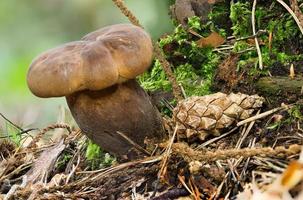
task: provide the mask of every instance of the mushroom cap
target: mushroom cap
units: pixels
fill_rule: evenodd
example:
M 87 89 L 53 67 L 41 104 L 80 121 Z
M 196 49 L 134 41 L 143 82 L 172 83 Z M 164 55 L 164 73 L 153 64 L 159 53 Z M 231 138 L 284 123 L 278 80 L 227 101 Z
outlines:
M 44 52 L 34 59 L 30 66 L 27 76 L 27 82 L 29 87 L 33 94 L 40 97 L 52 97 L 67 96 L 75 92 L 83 90 L 100 90 L 108 87 L 134 78 L 145 71 L 151 65 L 153 48 L 150 36 L 142 28 L 129 24 L 119 24 L 105 27 L 84 36 L 80 41 L 71 42 Z

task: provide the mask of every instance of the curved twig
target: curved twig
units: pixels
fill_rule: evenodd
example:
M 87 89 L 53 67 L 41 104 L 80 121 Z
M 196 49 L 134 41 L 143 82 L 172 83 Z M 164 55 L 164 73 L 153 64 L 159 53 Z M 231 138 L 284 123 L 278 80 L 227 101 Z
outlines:
M 263 64 L 262 55 L 258 41 L 258 38 L 256 37 L 254 37 L 256 48 L 258 56 L 259 63 L 259 67 L 262 71 L 263 67 Z M 253 35 L 256 35 L 255 18 L 255 12 L 257 0 L 254 0 L 252 10 L 252 27 Z

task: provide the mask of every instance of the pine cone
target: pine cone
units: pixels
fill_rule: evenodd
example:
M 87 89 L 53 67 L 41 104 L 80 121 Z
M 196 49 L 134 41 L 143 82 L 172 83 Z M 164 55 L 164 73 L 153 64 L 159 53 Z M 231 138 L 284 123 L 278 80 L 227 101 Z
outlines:
M 173 112 L 173 120 L 179 128 L 177 133 L 178 133 L 179 138 L 185 138 L 192 140 L 198 137 L 202 142 L 205 138 L 205 137 L 211 134 L 216 136 L 220 135 L 220 131 L 231 126 L 234 122 L 248 118 L 253 113 L 254 109 L 261 107 L 264 100 L 263 98 L 257 95 L 253 95 L 251 96 L 244 94 L 239 93 L 237 94 L 232 93 L 228 95 L 220 92 L 214 94 L 203 96 L 193 96 L 179 102 Z

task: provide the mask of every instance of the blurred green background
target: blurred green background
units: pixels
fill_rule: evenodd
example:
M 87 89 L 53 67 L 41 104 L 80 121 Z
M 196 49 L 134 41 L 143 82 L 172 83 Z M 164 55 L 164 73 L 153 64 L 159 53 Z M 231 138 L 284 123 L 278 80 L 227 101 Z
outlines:
M 33 58 L 44 51 L 64 43 L 79 39 L 86 34 L 104 26 L 128 21 L 113 4 L 111 0 L 4 0 L 0 0 L 0 75 L 0 112 L 16 123 L 24 127 L 41 127 L 56 122 L 58 116 L 60 112 L 60 106 L 67 107 L 64 98 L 41 99 L 31 94 L 26 83 L 26 76 L 27 70 Z M 168 14 L 170 0 L 126 0 L 125 2 L 128 7 L 139 19 L 141 23 L 155 40 L 163 34 L 171 31 L 173 27 Z M 3 125 L 3 119 L 0 119 L 0 130 Z

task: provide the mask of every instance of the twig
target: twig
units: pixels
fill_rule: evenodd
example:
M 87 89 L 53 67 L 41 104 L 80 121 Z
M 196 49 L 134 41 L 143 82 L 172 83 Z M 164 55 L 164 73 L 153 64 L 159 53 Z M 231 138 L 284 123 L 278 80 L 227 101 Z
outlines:
M 303 34 L 303 29 L 301 25 L 299 20 L 295 14 L 287 4 L 282 0 L 275 0 L 282 5 L 292 16 L 296 22 L 302 34 Z
M 172 146 L 177 132 L 178 130 L 178 125 L 176 125 L 174 132 L 172 136 L 165 152 L 163 157 L 160 170 L 158 176 L 158 178 L 163 178 L 164 176 L 165 169 L 167 165 L 168 159 L 170 155 Z
M 283 105 L 282 107 L 275 108 L 273 109 L 260 114 L 258 114 L 254 116 L 241 121 L 237 123 L 237 126 L 240 126 L 255 120 L 260 119 L 272 114 L 281 110 L 286 109 Z
M 124 139 L 136 149 L 145 154 L 149 156 L 152 154 L 138 144 L 136 143 L 128 137 L 123 133 L 119 131 L 117 131 L 118 136 L 119 135 Z
M 167 147 L 165 152 L 162 154 L 162 158 L 160 166 L 160 169 L 158 173 L 158 177 L 154 188 L 153 194 L 150 196 L 153 197 L 155 196 L 157 191 L 158 185 L 161 179 L 163 180 L 166 172 L 167 162 L 169 158 L 171 151 L 172 146 L 177 132 L 178 130 L 178 125 L 175 126 L 174 132 Z
M 111 173 L 116 172 L 120 170 L 128 167 L 135 166 L 139 164 L 153 163 L 162 160 L 162 156 L 156 156 L 152 157 L 149 157 L 145 159 L 138 160 L 125 163 L 123 163 L 119 165 L 107 168 L 106 170 L 101 172 L 100 174 L 96 175 L 92 178 L 89 180 L 97 180 Z M 77 184 L 76 182 L 75 184 Z
M 77 161 L 76 165 L 73 165 L 72 169 L 68 176 L 67 176 L 65 184 L 68 184 L 69 181 L 74 174 L 75 174 L 76 170 L 78 167 L 80 163 L 80 157 L 79 155 Z
M 235 41 L 239 41 L 248 39 L 252 38 L 256 38 L 261 35 L 267 33 L 267 30 L 259 30 L 256 32 L 257 33 L 250 36 L 247 36 L 235 39 L 237 40 Z
M 255 48 L 253 47 L 249 47 L 251 48 L 244 49 L 240 51 L 237 51 L 236 54 L 242 54 L 246 52 L 255 50 Z
M 224 182 L 223 180 L 219 186 L 218 185 L 216 192 L 209 198 L 212 199 L 218 199 L 219 196 L 221 192 L 224 185 L 225 180 L 226 180 L 229 175 L 229 171 L 228 173 L 226 173 L 223 179 L 224 179 Z
M 171 67 L 170 63 L 167 61 L 158 43 L 154 42 L 153 44 L 154 46 L 154 50 L 155 56 L 159 61 L 168 79 L 172 85 L 172 89 L 174 96 L 175 97 L 177 101 L 179 101 L 183 99 L 181 89 L 178 84 L 176 78 L 173 73 Z M 113 2 L 120 10 L 129 20 L 132 24 L 140 27 L 143 28 L 143 27 L 139 22 L 139 21 L 136 17 L 125 5 L 123 0 L 112 0 Z
M 263 64 L 262 55 L 258 41 L 258 38 L 256 37 L 254 38 L 255 42 L 256 48 L 258 55 L 259 63 L 259 67 L 262 71 L 263 67 Z M 252 27 L 253 35 L 256 35 L 255 19 L 255 12 L 257 0 L 255 0 L 253 1 L 252 14 Z
M 14 176 L 15 175 L 28 168 L 32 166 L 31 165 L 34 163 L 32 162 L 27 162 L 29 163 L 25 163 L 21 165 L 20 165 L 11 172 L 5 175 L 6 174 L 1 174 L 0 181 L 1 182 L 6 179 L 10 179 L 9 178 Z
M 178 174 L 178 178 L 181 183 L 184 187 L 190 194 L 194 196 L 194 195 L 193 191 L 189 189 L 189 188 L 185 182 L 184 177 L 183 177 L 179 175 Z
M 290 0 L 290 2 L 291 8 L 297 17 L 300 22 L 300 23 L 302 27 L 303 21 L 303 15 L 300 9 L 300 5 L 299 7 L 298 2 L 297 0 Z
M 231 50 L 235 47 L 233 46 L 229 46 L 225 47 L 219 48 L 214 48 L 213 50 L 214 52 L 218 51 L 227 50 Z
M 155 157 L 150 157 L 138 160 L 120 164 L 116 166 L 114 166 L 104 169 L 97 170 L 95 171 L 87 172 L 89 175 L 83 178 L 73 182 L 66 185 L 52 186 L 54 187 L 46 188 L 42 188 L 44 189 L 40 191 L 41 194 L 46 193 L 52 193 L 57 192 L 61 190 L 69 191 L 73 191 L 77 190 L 74 188 L 82 188 L 91 184 L 99 180 L 101 180 L 108 177 L 109 176 L 117 174 L 120 171 L 127 168 L 132 168 L 137 167 L 140 165 L 145 165 L 147 164 L 159 162 L 162 158 L 162 156 L 153 156 Z M 158 166 L 156 165 L 152 165 L 152 169 L 153 168 L 158 171 Z M 76 174 L 85 174 L 82 172 L 76 172 Z
M 243 179 L 246 173 L 246 171 L 247 169 L 251 158 L 247 158 L 246 162 L 245 163 L 241 173 L 240 174 L 240 179 Z M 252 148 L 256 147 L 255 146 L 256 138 L 254 138 L 250 143 L 249 147 Z
M 256 120 L 252 121 L 251 122 L 246 130 L 243 135 L 242 134 L 239 140 L 236 145 L 236 148 L 239 149 L 240 149 L 243 142 L 249 133 L 253 126 L 255 122 L 255 121 Z M 260 109 L 257 113 L 257 116 L 260 112 Z
M 223 138 L 232 133 L 237 129 L 239 128 L 237 127 L 236 127 L 231 130 L 219 136 L 209 140 L 200 145 L 195 148 L 195 150 L 200 150 L 204 147 L 208 146 L 208 145 L 221 139 L 222 138 Z

